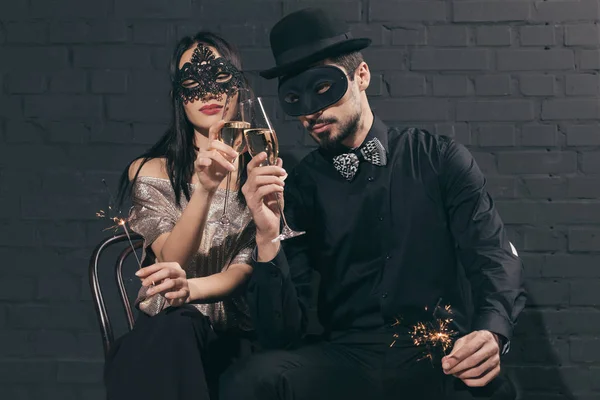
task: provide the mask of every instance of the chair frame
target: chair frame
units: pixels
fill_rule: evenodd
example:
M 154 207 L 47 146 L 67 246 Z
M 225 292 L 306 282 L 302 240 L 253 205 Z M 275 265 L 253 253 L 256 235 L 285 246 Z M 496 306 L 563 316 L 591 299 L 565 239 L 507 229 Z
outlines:
M 133 247 L 129 245 L 122 251 L 118 257 L 115 265 L 114 276 L 119 292 L 120 299 L 126 316 L 128 328 L 131 331 L 134 325 L 134 319 L 131 305 L 129 301 L 123 279 L 122 273 L 123 265 L 128 256 L 136 249 L 142 248 L 143 244 L 143 236 L 133 233 L 129 235 L 124 233 L 103 239 L 95 248 L 90 259 L 89 266 L 89 282 L 93 300 L 101 331 L 105 359 L 109 353 L 114 343 L 114 333 L 112 325 L 110 321 L 102 292 L 98 274 L 99 269 L 98 265 L 102 254 L 108 247 L 123 242 L 131 240 Z

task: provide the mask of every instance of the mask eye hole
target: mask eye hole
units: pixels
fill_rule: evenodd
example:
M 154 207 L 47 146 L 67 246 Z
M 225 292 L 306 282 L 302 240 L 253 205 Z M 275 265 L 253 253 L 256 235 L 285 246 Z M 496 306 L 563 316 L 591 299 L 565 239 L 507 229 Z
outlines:
M 284 101 L 289 104 L 293 104 L 298 102 L 299 100 L 299 96 L 293 93 L 289 93 L 284 97 Z
M 191 89 L 195 88 L 199 86 L 199 83 L 196 81 L 192 79 L 189 79 L 182 82 L 182 87 L 187 89 Z
M 231 80 L 232 76 L 230 73 L 224 72 L 219 72 L 216 76 L 216 82 L 219 83 L 225 83 Z
M 322 82 L 315 87 L 315 92 L 320 95 L 326 93 L 331 87 L 332 86 L 330 82 Z

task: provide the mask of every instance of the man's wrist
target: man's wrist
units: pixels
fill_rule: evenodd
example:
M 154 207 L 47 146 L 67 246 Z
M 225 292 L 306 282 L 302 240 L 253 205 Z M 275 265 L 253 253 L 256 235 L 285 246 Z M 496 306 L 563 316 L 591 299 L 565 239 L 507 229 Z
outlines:
M 278 241 L 273 244 L 272 239 L 262 238 L 257 235 L 256 241 L 257 249 L 257 262 L 267 262 L 271 261 L 275 258 L 278 253 L 280 249 L 280 242 Z

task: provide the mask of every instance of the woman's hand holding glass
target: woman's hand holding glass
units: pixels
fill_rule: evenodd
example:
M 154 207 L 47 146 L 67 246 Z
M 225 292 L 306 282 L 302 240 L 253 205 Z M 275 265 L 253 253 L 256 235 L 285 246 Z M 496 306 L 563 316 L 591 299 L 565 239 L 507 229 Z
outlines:
M 220 132 L 226 122 L 220 121 L 209 128 L 209 139 L 207 148 L 199 150 L 194 164 L 195 172 L 198 178 L 200 184 L 204 190 L 211 194 L 215 192 L 221 183 L 227 176 L 230 172 L 235 170 L 234 162 L 239 154 L 231 147 L 218 140 Z

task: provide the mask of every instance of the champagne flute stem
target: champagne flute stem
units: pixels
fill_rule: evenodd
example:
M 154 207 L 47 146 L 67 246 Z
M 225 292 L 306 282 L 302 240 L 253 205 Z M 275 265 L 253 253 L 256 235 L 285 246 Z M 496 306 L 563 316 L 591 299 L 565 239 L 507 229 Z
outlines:
M 277 192 L 276 197 L 278 206 L 280 214 L 284 224 L 284 228 L 285 227 L 289 228 L 283 211 L 281 206 L 280 199 L 280 194 L 278 193 Z
M 222 218 L 224 218 L 226 214 L 226 212 L 228 201 L 229 193 L 229 189 L 231 178 L 231 173 L 230 171 L 227 175 L 226 184 L 226 189 L 224 203 Z
M 280 199 L 280 195 L 281 194 L 277 193 L 275 194 L 279 211 L 285 227 L 289 228 L 283 211 L 281 206 Z M 267 159 L 261 164 L 267 166 L 271 165 L 273 164 L 269 161 L 269 157 L 267 157 Z

